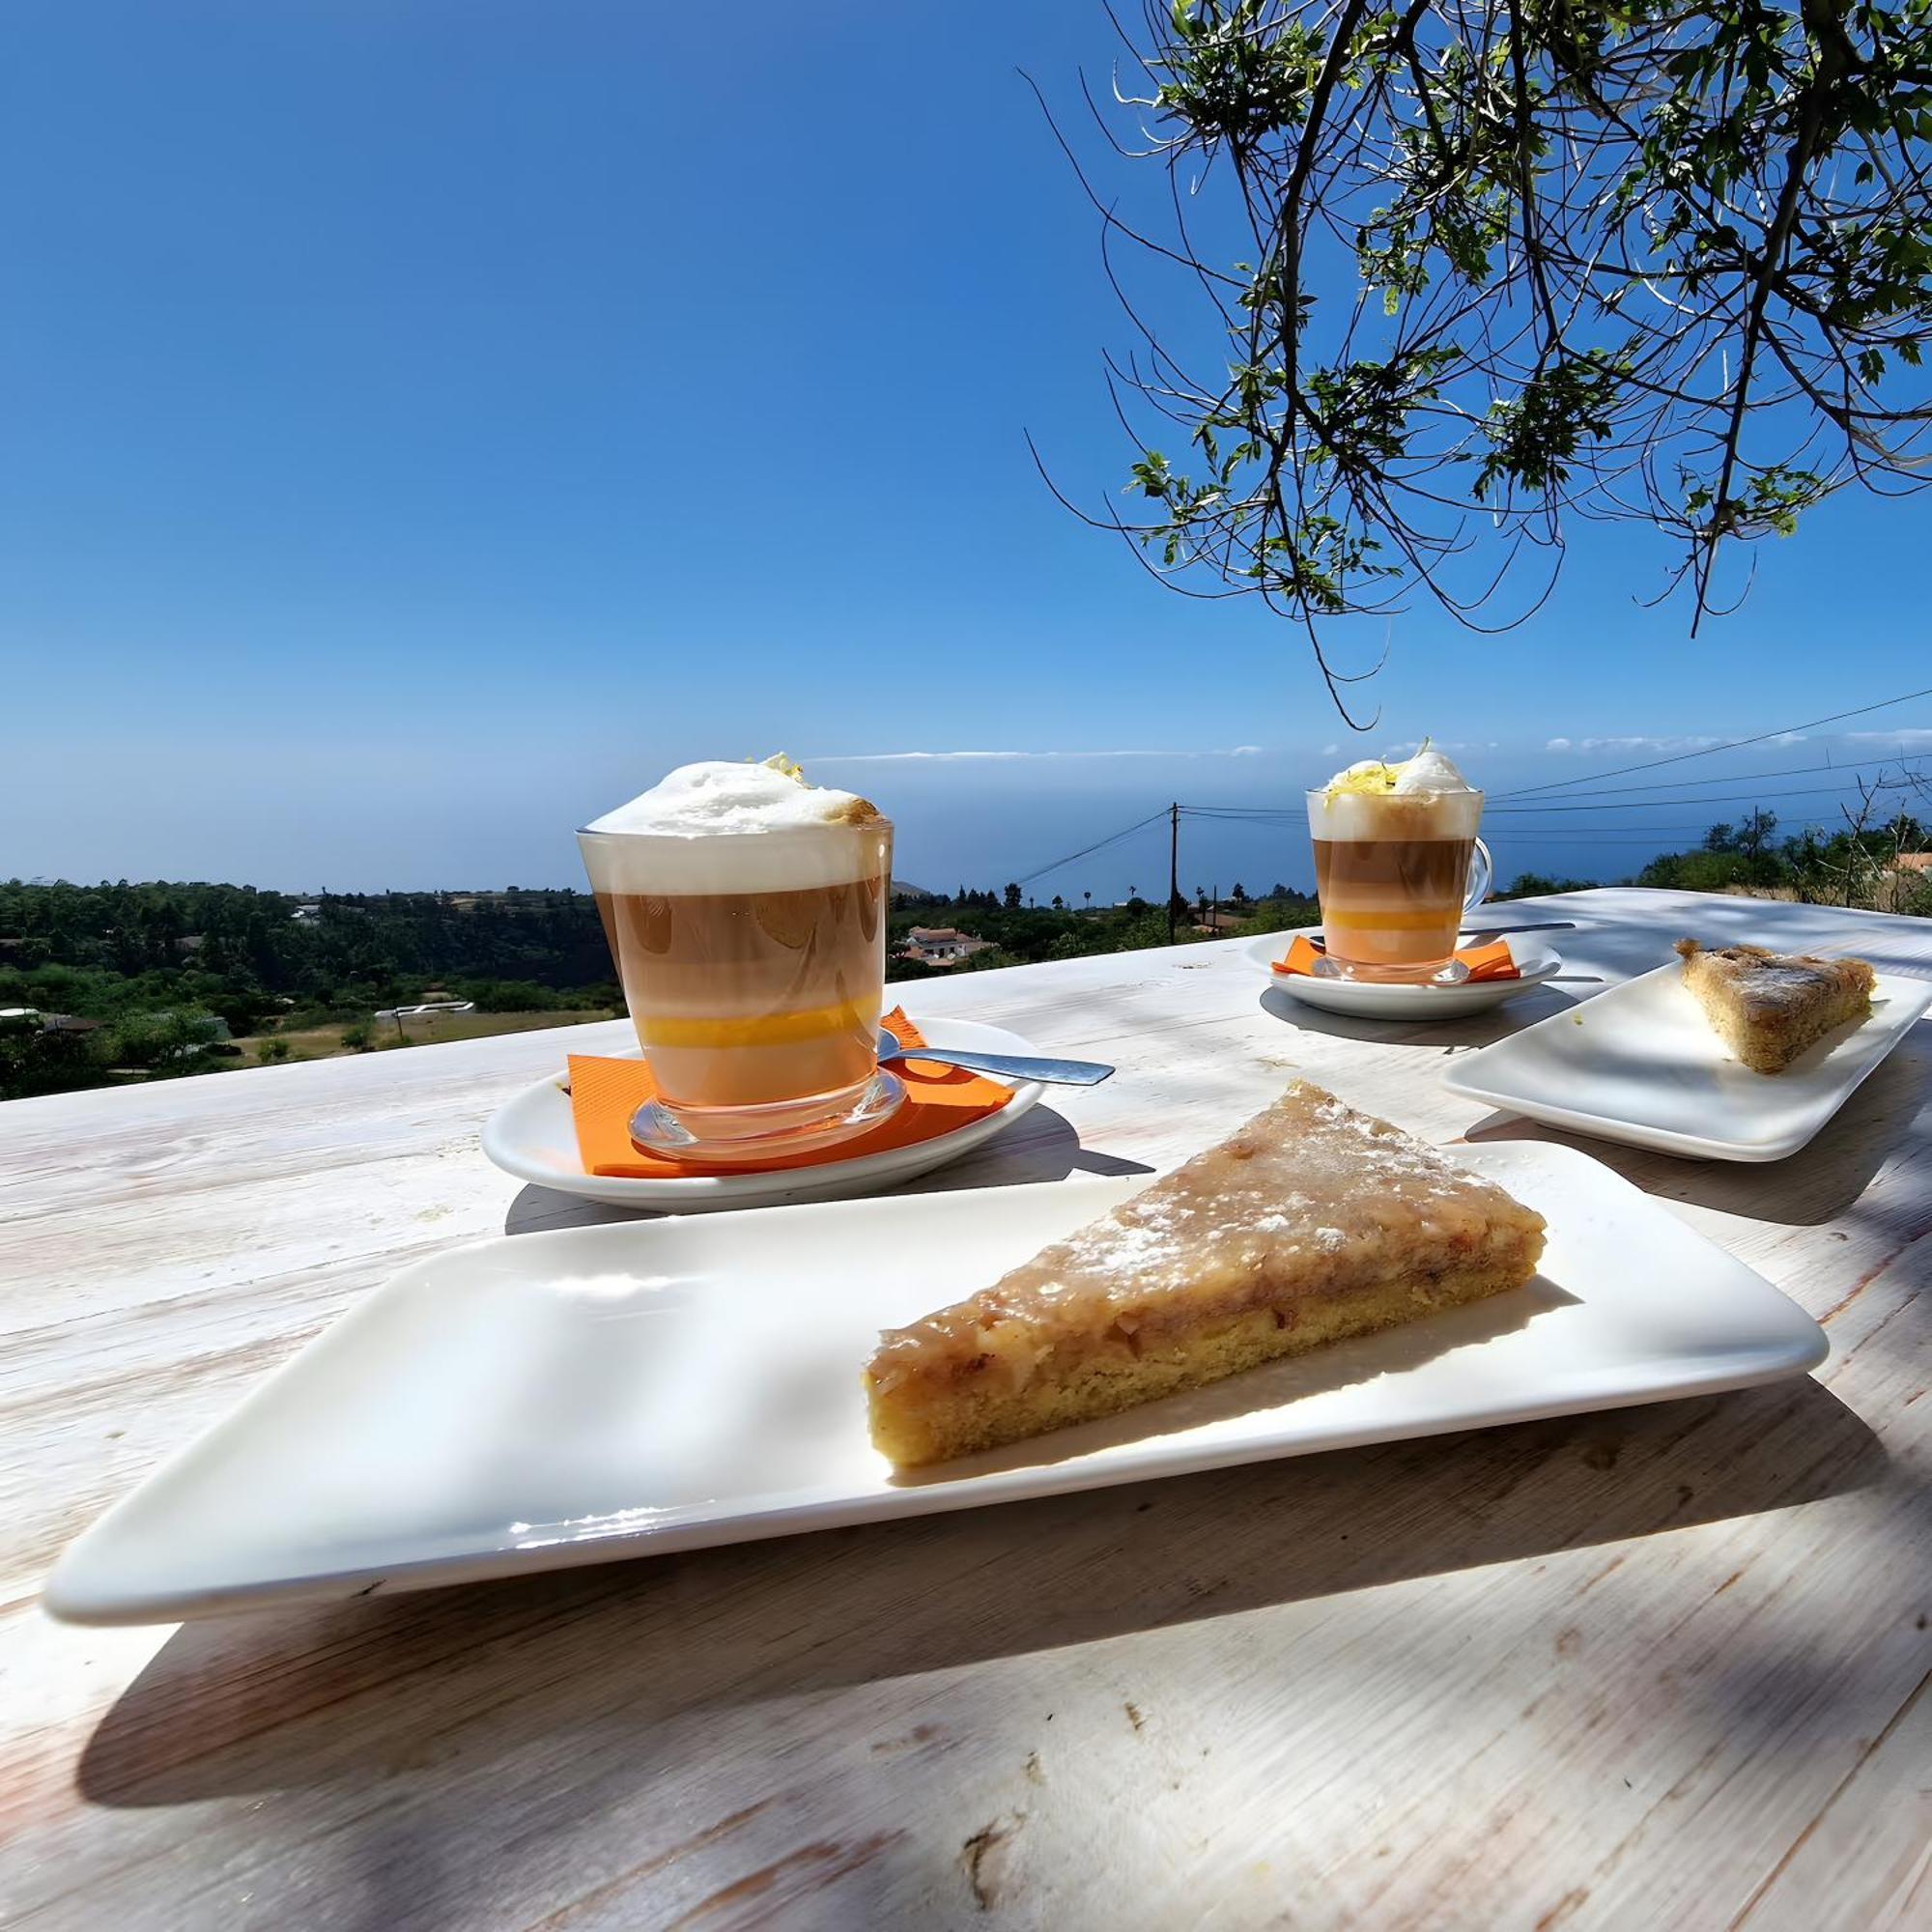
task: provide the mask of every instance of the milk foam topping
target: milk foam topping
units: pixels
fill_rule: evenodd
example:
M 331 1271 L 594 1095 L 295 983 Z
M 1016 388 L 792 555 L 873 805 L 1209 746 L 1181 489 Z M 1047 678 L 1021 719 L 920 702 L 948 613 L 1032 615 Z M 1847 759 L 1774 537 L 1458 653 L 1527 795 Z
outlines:
M 1334 775 L 1323 789 L 1309 795 L 1310 831 L 1315 838 L 1347 839 L 1398 838 L 1455 838 L 1475 837 L 1480 821 L 1484 794 L 1471 786 L 1453 761 L 1425 743 L 1412 757 L 1398 761 L 1362 760 Z
M 890 824 L 870 802 L 846 791 L 808 783 L 796 765 L 781 756 L 760 762 L 703 761 L 677 768 L 645 792 L 590 822 L 582 841 L 594 887 L 605 892 L 667 894 L 786 891 L 835 885 L 876 875 L 890 836 Z

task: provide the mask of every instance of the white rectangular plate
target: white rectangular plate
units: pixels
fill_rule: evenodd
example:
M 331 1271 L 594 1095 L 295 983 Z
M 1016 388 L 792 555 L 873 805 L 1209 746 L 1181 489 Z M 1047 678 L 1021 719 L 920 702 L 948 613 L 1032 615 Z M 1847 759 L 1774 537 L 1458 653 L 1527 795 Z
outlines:
M 68 1549 L 45 1593 L 55 1615 L 94 1623 L 175 1620 L 278 1599 L 357 1596 L 983 1504 L 1295 1454 L 1740 1386 L 1808 1369 L 1826 1354 L 1821 1329 L 1769 1284 L 1587 1155 L 1526 1144 L 1452 1151 L 1542 1211 L 1551 1224 L 1543 1273 L 1524 1290 L 1258 1370 L 1198 1392 L 958 1463 L 920 1479 L 898 1478 L 870 1446 L 859 1372 L 879 1331 L 970 1293 L 1133 1192 L 1142 1181 L 1064 1182 L 589 1227 L 482 1242 L 409 1267 L 270 1377 L 235 1413 L 161 1469 Z
M 1506 1111 L 1620 1142 L 1697 1157 L 1759 1163 L 1784 1158 L 1804 1147 L 1932 1004 L 1932 981 L 1878 974 L 1871 1017 L 1861 1026 L 1837 1029 L 1777 1075 L 1761 1075 L 1741 1065 L 1718 1037 L 1683 982 L 1681 962 L 1674 961 L 1453 1062 L 1443 1080 L 1449 1090 Z

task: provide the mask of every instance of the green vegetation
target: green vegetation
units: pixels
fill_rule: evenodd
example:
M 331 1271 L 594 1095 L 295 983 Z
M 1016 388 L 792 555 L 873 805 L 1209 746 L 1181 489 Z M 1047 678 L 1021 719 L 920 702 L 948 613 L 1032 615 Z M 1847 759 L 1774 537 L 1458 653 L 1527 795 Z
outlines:
M 1540 896 L 1574 891 L 1588 890 L 1597 882 L 1556 877 L 1535 873 L 1520 873 L 1506 891 L 1497 891 L 1492 896 L 1500 900 Z
M 1803 513 L 1838 489 L 1907 490 L 1922 482 L 1926 351 L 1932 347 L 1932 6 L 1800 0 L 1721 8 L 1650 0 L 1420 0 L 1399 9 L 1358 0 L 1151 0 L 1139 18 L 1114 16 L 1115 99 L 1086 91 L 1097 139 L 1075 118 L 1053 128 L 1106 229 L 1106 275 L 1131 321 L 1130 351 L 1107 358 L 1108 400 L 1124 425 L 1137 517 L 1100 508 L 1085 520 L 1125 535 L 1177 591 L 1257 598 L 1306 634 L 1344 711 L 1346 682 L 1324 657 L 1325 618 L 1405 607 L 1427 589 L 1451 615 L 1492 628 L 1541 609 L 1574 518 L 1630 523 L 1661 534 L 1697 619 L 1734 602 L 1712 579 L 1719 551 L 1794 532 Z M 1167 276 L 1188 302 L 1159 301 Z
M 1048 907 L 1024 905 L 1021 888 L 1009 883 L 1002 892 L 958 890 L 951 898 L 902 893 L 896 896 L 890 928 L 892 949 L 896 953 L 913 926 L 951 928 L 990 943 L 989 950 L 973 953 L 955 965 L 934 966 L 895 956 L 889 964 L 889 979 L 908 980 L 1020 964 L 1146 949 L 1170 944 L 1168 910 L 1135 895 L 1121 905 L 1068 908 L 1058 898 Z M 1174 943 L 1286 929 L 1314 923 L 1320 916 L 1313 897 L 1279 884 L 1264 898 L 1254 900 L 1238 883 L 1228 900 L 1213 906 L 1205 895 L 1175 902 Z
M 39 1021 L 0 1022 L 0 1098 L 209 1071 L 244 1064 L 384 1044 L 370 1018 L 380 1009 L 415 1003 L 428 994 L 472 1001 L 483 1014 L 602 1015 L 622 1009 L 598 917 L 589 895 L 566 891 L 297 895 L 217 884 L 0 884 L 0 1006 L 70 1017 L 76 1025 L 50 1032 Z
M 216 884 L 27 884 L 0 883 L 0 1008 L 29 1009 L 33 1016 L 0 1022 L 0 1099 L 600 1019 L 623 1009 L 593 899 L 571 891 L 298 895 Z M 895 952 L 912 925 L 952 926 L 991 943 L 952 968 L 895 958 L 888 971 L 895 980 L 1168 944 L 1168 912 L 1136 896 L 1121 907 L 1030 907 L 1017 884 L 1003 889 L 896 895 L 889 933 Z M 1176 906 L 1176 938 L 1185 941 L 1220 932 L 1272 930 L 1314 922 L 1314 901 L 1282 886 L 1259 901 L 1240 889 L 1218 910 L 1204 897 Z M 418 1003 L 430 996 L 472 1001 L 477 1011 L 376 1021 L 377 1011 Z
M 595 1020 L 623 1010 L 599 920 L 591 897 L 566 890 L 298 896 L 213 884 L 30 884 L 0 883 L 0 1009 L 29 1009 L 0 1022 L 0 1099 Z M 1632 884 L 1719 893 L 1742 893 L 1932 916 L 1932 877 L 1906 863 L 1926 848 L 1926 828 L 1904 812 L 1882 823 L 1867 807 L 1832 837 L 1813 829 L 1781 838 L 1772 812 L 1712 827 L 1698 849 L 1655 858 Z M 1134 895 L 1119 906 L 1031 905 L 1017 883 L 996 890 L 960 888 L 951 896 L 901 889 L 889 915 L 890 979 L 898 981 L 1168 945 L 1171 908 Z M 1182 943 L 1288 930 L 1318 922 L 1315 899 L 1280 884 L 1257 898 L 1238 883 L 1225 900 L 1176 897 L 1172 938 Z M 900 956 L 912 927 L 953 928 L 986 944 L 954 965 L 936 966 Z M 477 1010 L 378 1021 L 374 1013 L 429 997 L 472 1001 Z M 1576 890 L 1587 883 L 1521 873 L 1502 898 Z
M 1708 892 L 1739 892 L 1920 916 L 1932 916 L 1932 876 L 1901 863 L 1926 850 L 1926 828 L 1904 811 L 1877 825 L 1858 816 L 1845 828 L 1828 837 L 1812 827 L 1779 840 L 1776 814 L 1758 810 L 1738 824 L 1714 824 L 1697 851 L 1662 856 L 1643 867 L 1634 884 Z

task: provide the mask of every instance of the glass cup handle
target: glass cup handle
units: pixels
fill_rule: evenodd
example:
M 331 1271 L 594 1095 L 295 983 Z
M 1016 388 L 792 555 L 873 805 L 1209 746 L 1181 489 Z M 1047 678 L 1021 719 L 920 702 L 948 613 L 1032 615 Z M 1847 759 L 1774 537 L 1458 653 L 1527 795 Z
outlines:
M 1466 912 L 1489 897 L 1493 884 L 1494 872 L 1492 858 L 1484 840 L 1479 836 L 1474 841 L 1474 850 L 1469 874 L 1469 885 L 1464 896 L 1463 910 Z

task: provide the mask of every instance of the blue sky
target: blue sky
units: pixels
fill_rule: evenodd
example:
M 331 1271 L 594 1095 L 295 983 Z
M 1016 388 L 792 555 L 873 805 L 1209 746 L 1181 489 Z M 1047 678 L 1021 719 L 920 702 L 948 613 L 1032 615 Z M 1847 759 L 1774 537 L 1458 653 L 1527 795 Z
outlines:
M 1081 64 L 1105 77 L 1111 29 L 1092 0 L 1037 0 L 1031 7 L 550 4 L 18 0 L 0 83 L 0 873 L 224 877 L 293 886 L 574 881 L 573 826 L 687 758 L 789 750 L 895 811 L 908 874 L 1009 876 L 1175 797 L 1284 798 L 1338 761 L 1434 732 L 1493 788 L 1627 760 L 1583 740 L 1738 736 L 1925 684 L 1924 504 L 1838 499 L 1793 543 L 1763 547 L 1750 602 L 1690 643 L 1685 606 L 1641 610 L 1669 557 L 1630 530 L 1582 541 L 1545 612 L 1509 637 L 1476 638 L 1424 609 L 1394 621 L 1376 733 L 1348 739 L 1296 636 L 1257 610 L 1176 600 L 1044 495 L 1021 439 L 1030 427 L 1067 484 L 1091 500 L 1120 484 L 1127 458 L 1099 382 L 1098 349 L 1125 331 L 1100 270 L 1096 227 L 1015 68 L 1071 108 Z M 834 756 L 960 750 L 1135 755 L 828 764 Z M 1929 702 L 1862 723 L 1927 732 Z

